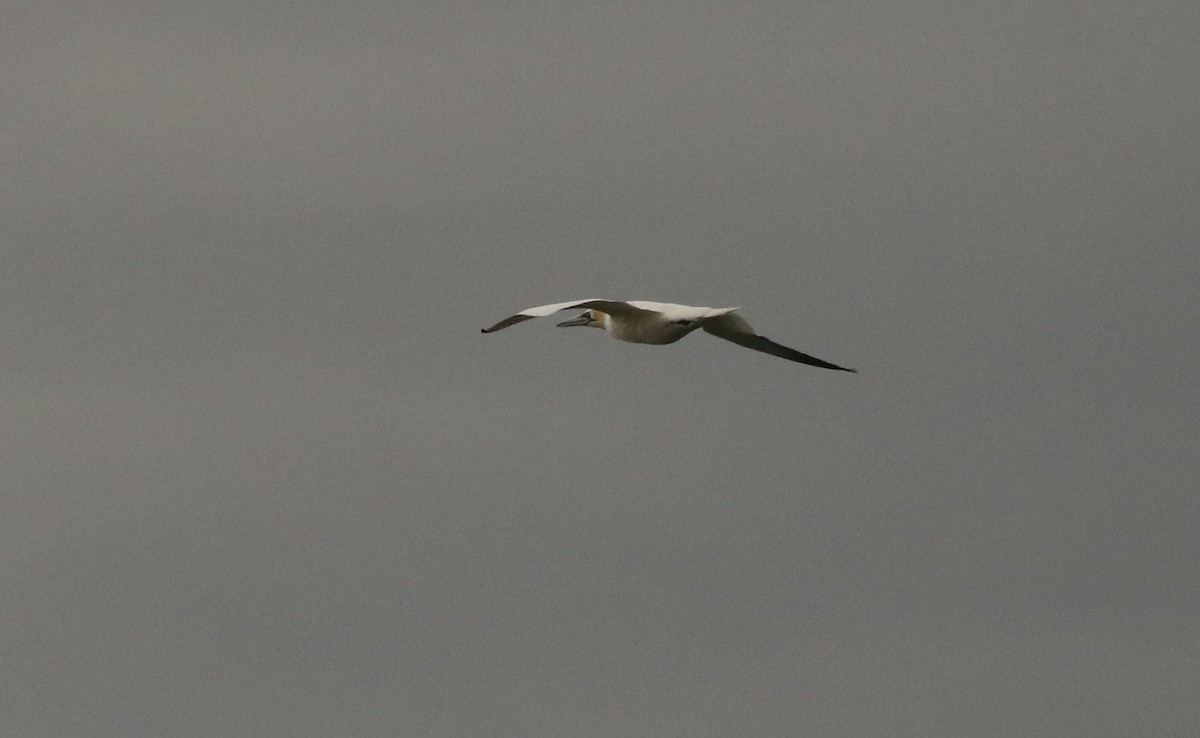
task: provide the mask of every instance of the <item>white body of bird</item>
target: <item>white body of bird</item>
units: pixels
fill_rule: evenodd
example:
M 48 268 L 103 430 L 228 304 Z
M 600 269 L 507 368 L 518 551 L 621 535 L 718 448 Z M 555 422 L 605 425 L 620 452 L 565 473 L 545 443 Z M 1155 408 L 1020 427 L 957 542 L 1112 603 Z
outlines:
M 526 309 L 481 331 L 490 333 L 533 318 L 548 316 L 559 311 L 574 308 L 587 308 L 583 314 L 573 319 L 559 323 L 559 327 L 586 326 L 602 328 L 615 338 L 629 342 L 661 345 L 676 342 L 698 328 L 711 334 L 742 346 L 794 361 L 823 368 L 851 372 L 857 371 L 830 363 L 776 343 L 756 333 L 737 312 L 738 308 L 712 308 L 646 301 L 618 301 L 599 299 L 587 299 L 544 305 Z

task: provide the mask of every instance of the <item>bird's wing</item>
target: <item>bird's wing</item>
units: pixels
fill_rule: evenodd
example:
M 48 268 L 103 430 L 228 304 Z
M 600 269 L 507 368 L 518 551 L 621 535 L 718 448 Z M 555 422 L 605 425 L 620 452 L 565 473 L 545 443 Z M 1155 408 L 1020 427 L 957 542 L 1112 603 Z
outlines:
M 828 369 L 855 372 L 857 371 L 830 363 L 779 344 L 755 333 L 746 320 L 736 313 L 730 312 L 704 321 L 702 327 L 706 332 L 745 347 L 804 364 Z
M 482 333 L 491 333 L 521 322 L 539 317 L 545 317 L 562 310 L 574 308 L 596 309 L 614 315 L 626 315 L 642 312 L 650 312 L 633 306 L 626 302 L 600 299 L 585 299 L 545 305 L 529 308 L 505 319 L 488 328 L 482 329 Z
M 627 303 L 631 306 L 647 313 L 656 313 L 660 315 L 668 322 L 694 321 L 713 316 L 736 308 L 721 308 L 699 307 L 679 304 L 632 300 Z

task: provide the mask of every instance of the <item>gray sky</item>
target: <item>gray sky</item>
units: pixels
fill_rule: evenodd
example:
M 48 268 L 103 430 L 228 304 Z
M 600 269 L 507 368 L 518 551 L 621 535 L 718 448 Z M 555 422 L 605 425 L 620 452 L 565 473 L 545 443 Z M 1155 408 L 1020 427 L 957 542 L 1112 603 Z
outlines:
M 0 33 L 1 309 L 5 348 L 0 354 L 0 733 L 24 736 L 1066 736 L 1195 735 L 1200 728 L 1200 505 L 1198 501 L 1200 316 L 1200 12 L 1194 2 L 908 3 L 41 2 L 8 7 Z M 699 335 L 671 347 L 634 346 L 541 320 L 486 337 L 478 329 L 527 306 L 590 296 L 738 306 L 764 335 L 862 373 L 810 369 Z

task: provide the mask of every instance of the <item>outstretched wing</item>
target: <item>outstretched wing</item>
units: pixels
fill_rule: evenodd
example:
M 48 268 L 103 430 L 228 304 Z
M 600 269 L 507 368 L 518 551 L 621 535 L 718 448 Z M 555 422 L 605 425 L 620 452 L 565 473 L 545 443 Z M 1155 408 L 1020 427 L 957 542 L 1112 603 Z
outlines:
M 736 313 L 730 312 L 704 321 L 702 327 L 706 332 L 744 347 L 752 349 L 797 362 L 826 369 L 856 372 L 856 370 L 843 367 L 830 363 L 779 344 L 755 333 L 746 320 Z
M 491 333 L 530 319 L 548 316 L 559 311 L 573 308 L 596 309 L 611 315 L 620 315 L 646 311 L 633 306 L 626 302 L 598 299 L 585 299 L 545 305 L 529 308 L 505 319 L 488 328 L 482 329 L 482 333 Z

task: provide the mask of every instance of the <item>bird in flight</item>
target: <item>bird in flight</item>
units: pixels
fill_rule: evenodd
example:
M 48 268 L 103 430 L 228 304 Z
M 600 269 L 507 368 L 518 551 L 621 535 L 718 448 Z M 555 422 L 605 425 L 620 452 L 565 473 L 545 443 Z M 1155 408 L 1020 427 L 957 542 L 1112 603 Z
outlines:
M 585 312 L 575 318 L 559 323 L 557 327 L 588 326 L 604 329 L 616 339 L 629 342 L 661 345 L 675 342 L 697 329 L 742 346 L 793 361 L 821 368 L 851 372 L 856 370 L 836 365 L 776 343 L 755 333 L 747 321 L 736 312 L 738 308 L 711 308 L 645 301 L 619 301 L 599 299 L 584 299 L 528 308 L 485 329 L 482 333 L 491 333 L 530 319 L 548 316 L 556 312 L 573 308 L 585 308 Z

